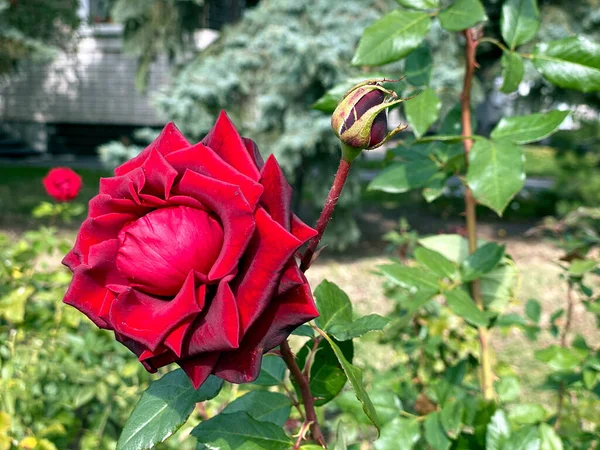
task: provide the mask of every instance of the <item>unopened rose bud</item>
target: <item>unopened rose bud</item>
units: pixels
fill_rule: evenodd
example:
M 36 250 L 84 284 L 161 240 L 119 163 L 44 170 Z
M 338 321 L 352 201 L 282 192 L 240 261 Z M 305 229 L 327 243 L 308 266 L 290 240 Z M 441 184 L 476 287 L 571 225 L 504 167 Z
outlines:
M 332 128 L 344 145 L 357 150 L 369 150 L 379 147 L 394 135 L 406 128 L 406 125 L 402 125 L 388 133 L 387 126 L 387 109 L 403 101 L 403 99 L 398 99 L 395 92 L 382 87 L 381 83 L 390 80 L 380 79 L 372 79 L 361 83 L 355 86 L 346 94 L 337 107 L 332 116 Z

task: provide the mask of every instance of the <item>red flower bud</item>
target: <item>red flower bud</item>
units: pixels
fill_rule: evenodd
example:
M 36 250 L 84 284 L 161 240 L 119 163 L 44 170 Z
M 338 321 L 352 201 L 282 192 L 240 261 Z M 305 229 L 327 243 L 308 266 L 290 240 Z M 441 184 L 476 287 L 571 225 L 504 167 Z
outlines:
M 332 116 L 332 128 L 343 144 L 354 149 L 364 149 L 371 150 L 381 145 L 401 130 L 406 129 L 405 124 L 388 133 L 387 126 L 387 109 L 403 101 L 402 99 L 397 99 L 396 93 L 383 87 L 379 84 L 389 80 L 381 79 L 376 80 L 368 80 L 355 86 L 346 94 L 337 107 Z

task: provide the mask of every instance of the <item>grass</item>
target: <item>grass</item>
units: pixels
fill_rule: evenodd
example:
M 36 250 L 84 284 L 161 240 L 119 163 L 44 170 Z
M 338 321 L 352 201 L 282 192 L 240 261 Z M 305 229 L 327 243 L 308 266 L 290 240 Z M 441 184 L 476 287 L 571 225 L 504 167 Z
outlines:
M 37 226 L 31 217 L 31 212 L 41 201 L 53 201 L 46 193 L 41 181 L 50 169 L 36 167 L 2 166 L 0 170 L 0 212 L 0 227 L 8 227 L 20 229 Z M 97 192 L 100 177 L 110 175 L 105 171 L 100 169 L 96 170 L 86 169 L 77 169 L 76 172 L 83 178 L 83 186 L 77 201 L 86 204 Z

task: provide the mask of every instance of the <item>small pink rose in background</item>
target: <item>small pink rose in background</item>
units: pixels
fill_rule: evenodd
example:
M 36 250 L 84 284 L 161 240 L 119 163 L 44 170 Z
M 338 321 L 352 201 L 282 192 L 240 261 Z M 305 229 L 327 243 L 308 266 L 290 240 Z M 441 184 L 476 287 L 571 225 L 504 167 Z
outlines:
M 43 180 L 43 184 L 48 195 L 54 198 L 58 202 L 68 202 L 74 200 L 78 195 L 82 186 L 82 179 L 76 172 L 69 168 L 65 167 L 58 167 L 50 170 Z

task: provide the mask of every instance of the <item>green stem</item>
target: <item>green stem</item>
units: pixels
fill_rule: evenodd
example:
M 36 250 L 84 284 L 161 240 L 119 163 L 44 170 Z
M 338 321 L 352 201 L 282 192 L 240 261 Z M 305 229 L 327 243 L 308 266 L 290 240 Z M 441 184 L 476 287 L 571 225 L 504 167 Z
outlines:
M 466 68 L 461 99 L 462 136 L 467 137 L 472 136 L 470 95 L 476 63 L 475 55 L 477 46 L 480 41 L 477 37 L 477 31 L 473 29 L 468 29 L 463 32 L 466 39 L 465 55 L 466 59 Z M 492 400 L 495 396 L 493 385 L 493 374 L 491 362 L 491 351 L 489 341 L 489 333 L 487 327 L 478 327 L 479 336 L 481 371 L 480 375 L 481 389 L 485 400 Z M 476 200 L 470 187 L 465 185 L 465 210 L 469 252 L 474 253 L 477 249 Z M 471 281 L 471 295 L 480 309 L 484 311 L 484 304 L 481 291 L 480 280 Z M 470 150 L 473 143 L 472 139 L 463 139 L 465 153 L 465 164 L 468 168 Z

